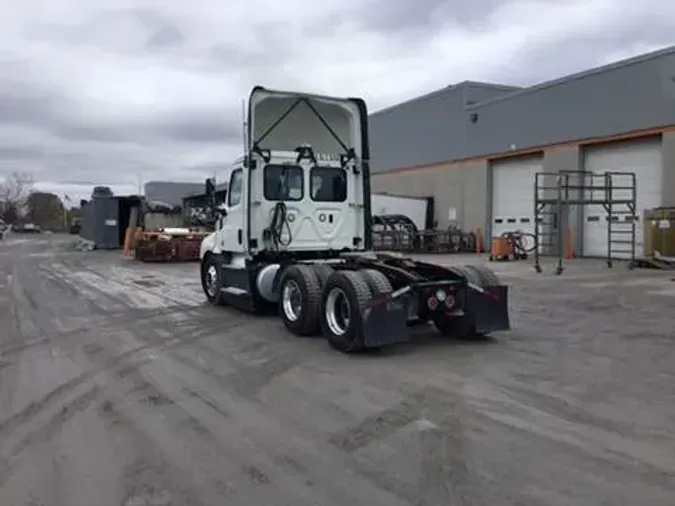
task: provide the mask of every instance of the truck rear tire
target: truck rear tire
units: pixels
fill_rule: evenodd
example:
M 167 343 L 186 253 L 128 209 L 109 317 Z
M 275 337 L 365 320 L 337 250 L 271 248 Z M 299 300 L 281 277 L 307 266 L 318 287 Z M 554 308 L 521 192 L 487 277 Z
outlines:
M 201 263 L 201 281 L 203 290 L 209 303 L 216 306 L 222 306 L 226 304 L 222 290 L 224 280 L 222 271 L 218 257 L 209 253 Z
M 334 271 L 334 270 L 331 266 L 327 264 L 318 263 L 311 265 L 317 276 L 320 283 L 321 288 L 323 288 L 330 276 Z
M 496 273 L 487 267 L 482 265 L 467 265 L 463 267 L 465 269 L 473 271 L 478 277 L 481 281 L 481 288 L 487 288 L 493 286 L 497 286 L 502 285 Z
M 432 316 L 432 320 L 436 328 L 442 336 L 449 337 L 460 340 L 475 340 L 485 337 L 476 333 L 475 323 L 471 314 L 465 314 L 461 316 L 454 316 L 442 313 L 437 313 Z M 484 282 L 481 270 L 476 269 L 471 265 L 465 266 L 456 266 L 450 267 L 453 271 L 461 276 L 468 282 L 480 288 L 483 288 Z
M 466 315 L 462 316 L 453 316 L 441 313 L 433 316 L 432 319 L 435 327 L 442 336 L 449 337 L 460 340 L 473 340 L 483 337 L 476 333 L 474 324 L 470 317 Z
M 482 279 L 479 273 L 470 266 L 453 266 L 449 268 L 457 274 L 463 277 L 467 282 L 482 288 Z
M 372 295 L 367 283 L 360 273 L 355 271 L 336 271 L 329 278 L 323 290 L 320 317 L 322 331 L 327 340 L 332 347 L 344 353 L 354 353 L 364 349 L 363 323 L 362 319 L 364 310 Z
M 321 288 L 319 279 L 311 265 L 296 264 L 287 268 L 282 274 L 280 285 L 279 312 L 286 328 L 295 335 L 302 336 L 309 336 L 316 335 L 319 330 L 319 315 L 321 304 Z
M 384 295 L 394 292 L 389 279 L 381 272 L 374 269 L 366 269 L 358 271 L 365 280 L 373 296 Z

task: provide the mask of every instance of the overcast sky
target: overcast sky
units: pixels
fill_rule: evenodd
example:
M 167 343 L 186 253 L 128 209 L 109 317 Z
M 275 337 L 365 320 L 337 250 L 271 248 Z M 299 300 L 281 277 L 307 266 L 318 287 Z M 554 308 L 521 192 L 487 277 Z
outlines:
M 86 198 L 94 184 L 110 185 L 118 193 L 134 192 L 140 181 L 159 180 L 201 181 L 216 168 L 222 171 L 241 147 L 241 102 L 253 84 L 337 95 L 364 96 L 372 111 L 466 79 L 524 86 L 675 44 L 675 4 L 652 0 L 531 0 L 287 0 L 282 2 L 203 0 L 0 0 L 0 177 L 14 170 L 31 172 L 38 188 Z

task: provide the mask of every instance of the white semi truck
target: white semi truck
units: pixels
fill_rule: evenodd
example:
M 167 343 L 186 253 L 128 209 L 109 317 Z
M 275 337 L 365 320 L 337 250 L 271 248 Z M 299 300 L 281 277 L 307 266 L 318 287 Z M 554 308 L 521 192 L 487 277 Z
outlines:
M 371 230 L 369 151 L 366 104 L 362 99 L 333 97 L 272 90 L 258 86 L 253 89 L 248 100 L 245 155 L 237 159 L 225 176 L 229 186 L 226 202 L 218 206 L 216 230 L 203 240 L 200 253 L 202 286 L 207 299 L 213 305 L 229 305 L 258 314 L 271 308 L 278 311 L 287 329 L 297 335 L 323 335 L 333 347 L 347 354 L 408 340 L 411 323 L 431 321 L 442 334 L 466 338 L 509 329 L 507 287 L 501 284 L 493 272 L 482 266 L 445 267 L 394 255 L 370 252 Z M 207 181 L 207 194 L 213 191 L 212 181 Z

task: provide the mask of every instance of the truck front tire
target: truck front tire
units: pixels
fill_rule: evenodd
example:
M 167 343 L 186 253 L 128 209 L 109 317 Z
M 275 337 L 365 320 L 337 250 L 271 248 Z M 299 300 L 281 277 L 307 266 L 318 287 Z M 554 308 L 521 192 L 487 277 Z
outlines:
M 222 270 L 217 256 L 212 254 L 207 254 L 201 264 L 201 281 L 203 290 L 209 303 L 213 305 L 220 306 L 226 305 L 222 291 L 223 285 L 223 279 Z

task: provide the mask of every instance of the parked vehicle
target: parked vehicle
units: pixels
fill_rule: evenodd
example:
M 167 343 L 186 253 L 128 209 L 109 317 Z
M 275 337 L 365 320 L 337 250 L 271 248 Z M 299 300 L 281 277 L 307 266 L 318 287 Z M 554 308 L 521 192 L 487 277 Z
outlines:
M 509 329 L 508 286 L 502 285 L 492 271 L 482 266 L 446 267 L 399 256 L 371 251 L 371 210 L 367 113 L 365 101 L 271 90 L 256 86 L 249 95 L 246 155 L 237 159 L 227 173 L 228 191 L 226 202 L 217 208 L 216 230 L 203 240 L 200 251 L 202 287 L 209 303 L 216 305 L 228 304 L 256 313 L 275 306 L 288 330 L 297 335 L 323 334 L 333 348 L 348 353 L 409 340 L 409 323 L 431 321 L 442 334 L 465 338 Z M 206 193 L 214 191 L 209 180 Z
M 11 230 L 15 233 L 25 233 L 32 234 L 41 233 L 42 231 L 40 227 L 32 223 L 23 223 L 21 224 L 16 224 L 12 225 Z

